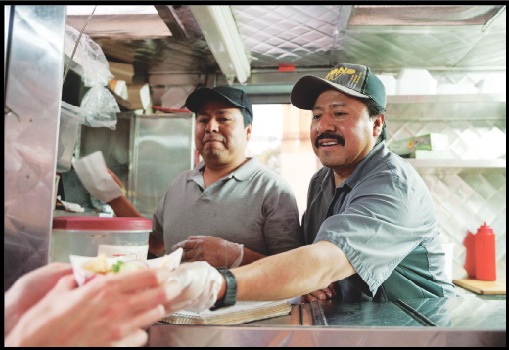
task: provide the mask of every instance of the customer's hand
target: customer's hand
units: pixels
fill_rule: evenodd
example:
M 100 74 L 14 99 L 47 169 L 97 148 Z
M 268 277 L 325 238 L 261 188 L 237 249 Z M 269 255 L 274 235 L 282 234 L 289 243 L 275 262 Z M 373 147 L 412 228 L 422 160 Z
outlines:
M 72 266 L 68 263 L 64 263 L 54 262 L 27 273 L 19 278 L 9 290 L 4 295 L 5 306 L 4 313 L 4 328 L 5 334 L 9 333 L 24 313 L 43 298 L 55 285 L 62 276 L 72 275 Z
M 168 286 L 159 283 L 158 269 L 144 269 L 142 270 L 99 276 L 78 288 L 72 275 L 65 276 L 38 302 L 22 315 L 17 324 L 5 338 L 6 345 L 13 346 L 141 346 L 146 343 L 148 336 L 144 327 L 156 322 L 164 316 L 164 309 L 161 305 L 170 301 L 169 297 L 170 293 L 181 294 L 178 285 L 173 292 Z
M 216 302 L 217 296 L 222 284 L 222 276 L 216 269 L 206 262 L 202 261 L 183 263 L 170 273 L 164 284 L 172 292 L 182 287 L 182 291 L 178 296 L 171 295 L 172 301 L 165 304 L 165 311 L 168 314 L 182 310 L 186 310 L 194 312 L 200 312 L 210 308 Z
M 181 246 L 184 250 L 182 261 L 188 262 L 197 261 L 205 261 L 215 267 L 221 267 L 232 268 L 240 266 L 242 262 L 244 254 L 244 245 L 236 243 L 218 237 L 210 236 L 189 236 L 188 239 L 182 241 L 176 244 L 172 247 L 173 251 Z

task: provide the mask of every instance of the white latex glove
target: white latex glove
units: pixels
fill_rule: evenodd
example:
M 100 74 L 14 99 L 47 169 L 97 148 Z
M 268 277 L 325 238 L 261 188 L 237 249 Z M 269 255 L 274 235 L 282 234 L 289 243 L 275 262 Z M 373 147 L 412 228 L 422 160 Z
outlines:
M 106 202 L 106 203 L 122 195 L 122 190 L 118 184 L 114 180 L 108 171 L 104 157 L 101 151 L 97 151 L 91 154 L 74 161 L 73 164 L 75 170 L 83 185 L 90 194 L 101 201 Z
M 171 249 L 175 250 L 181 247 L 185 251 L 182 257 L 182 261 L 190 262 L 195 261 L 206 261 L 213 266 L 218 268 L 221 267 L 232 268 L 240 266 L 243 260 L 244 254 L 244 245 L 225 240 L 219 237 L 209 236 L 189 236 L 188 239 L 182 241 L 174 245 Z
M 178 283 L 182 288 L 182 292 L 178 295 L 169 303 L 164 305 L 166 313 L 169 314 L 183 309 L 194 312 L 200 312 L 208 309 L 213 306 L 216 301 L 218 293 L 221 287 L 222 281 L 222 276 L 216 269 L 206 262 L 202 261 L 195 261 L 197 262 L 182 263 L 176 269 L 169 273 L 164 283 L 170 288 L 174 287 L 173 283 Z
M 230 251 L 234 251 L 233 256 L 238 255 L 237 259 L 227 268 L 234 268 L 240 266 L 243 260 L 244 254 L 244 245 L 242 244 L 235 243 L 228 241 L 224 240 L 224 245 L 225 243 L 227 250 L 229 247 Z

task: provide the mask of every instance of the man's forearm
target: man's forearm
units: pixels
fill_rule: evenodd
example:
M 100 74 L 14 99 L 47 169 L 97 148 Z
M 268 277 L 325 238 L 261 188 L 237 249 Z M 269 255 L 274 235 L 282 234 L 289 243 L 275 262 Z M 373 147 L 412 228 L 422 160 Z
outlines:
M 241 267 L 243 265 L 249 264 L 253 262 L 263 258 L 266 257 L 265 255 L 258 253 L 249 249 L 244 246 L 244 254 L 243 259 L 241 263 Z
M 124 195 L 116 198 L 108 202 L 117 217 L 143 217 L 139 211 L 134 207 Z
M 346 258 L 343 252 L 336 246 L 329 242 L 319 242 L 314 244 L 298 248 L 282 253 L 270 256 L 231 270 L 237 280 L 238 292 L 237 296 L 238 300 L 276 300 L 296 297 L 326 287 L 333 281 L 343 279 L 354 274 L 355 271 Z M 222 288 L 217 298 L 221 297 Z

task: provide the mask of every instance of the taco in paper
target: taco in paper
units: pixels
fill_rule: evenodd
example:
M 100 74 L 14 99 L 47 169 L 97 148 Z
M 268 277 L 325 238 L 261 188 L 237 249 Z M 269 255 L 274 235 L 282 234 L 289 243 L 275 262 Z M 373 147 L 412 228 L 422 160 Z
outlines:
M 127 271 L 133 271 L 148 268 L 165 268 L 171 270 L 175 269 L 180 263 L 183 251 L 180 247 L 172 253 L 159 258 L 147 260 L 129 260 L 129 258 L 124 256 L 116 257 L 108 257 L 104 254 L 101 254 L 96 257 L 87 257 L 75 255 L 70 255 L 70 262 L 71 262 L 75 279 L 80 286 L 88 281 L 98 275 L 105 275 L 115 273 L 121 273 Z

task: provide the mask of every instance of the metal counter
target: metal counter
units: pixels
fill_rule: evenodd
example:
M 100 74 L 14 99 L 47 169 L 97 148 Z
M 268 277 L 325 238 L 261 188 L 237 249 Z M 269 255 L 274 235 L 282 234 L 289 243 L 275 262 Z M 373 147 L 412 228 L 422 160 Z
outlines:
M 242 325 L 227 326 L 211 325 L 176 325 L 158 324 L 150 327 L 148 346 L 256 346 L 260 347 L 277 346 L 469 346 L 506 346 L 506 300 L 487 300 L 468 295 L 454 298 L 422 299 L 383 303 L 364 302 L 360 303 L 351 303 L 331 301 L 294 305 L 290 315 L 265 320 Z
M 473 295 L 453 298 L 431 298 L 381 303 L 366 302 L 362 303 L 341 303 L 330 301 L 309 303 L 314 325 L 343 327 L 346 326 L 427 326 L 434 327 L 494 330 L 506 330 L 506 300 L 485 300 Z

